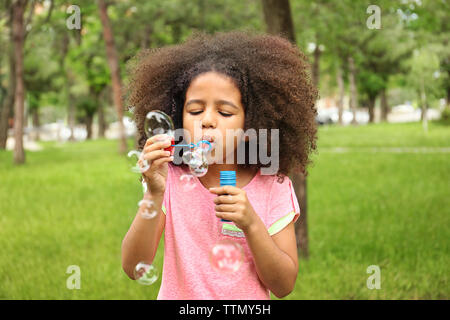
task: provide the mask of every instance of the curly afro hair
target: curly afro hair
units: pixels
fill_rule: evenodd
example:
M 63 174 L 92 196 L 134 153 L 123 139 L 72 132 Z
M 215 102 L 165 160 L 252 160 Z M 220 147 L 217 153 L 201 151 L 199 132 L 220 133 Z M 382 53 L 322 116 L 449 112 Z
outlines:
M 194 32 L 188 40 L 181 44 L 141 51 L 128 65 L 129 81 L 127 88 L 127 105 L 133 108 L 134 120 L 138 129 L 140 149 L 145 145 L 144 121 L 146 114 L 152 110 L 160 110 L 171 116 L 176 129 L 182 127 L 182 117 L 185 95 L 190 83 L 196 76 L 209 71 L 216 71 L 231 78 L 241 93 L 241 102 L 244 107 L 245 115 L 244 131 L 250 128 L 257 129 L 267 129 L 269 142 L 271 129 L 279 129 L 279 167 L 277 175 L 281 180 L 292 171 L 307 174 L 306 167 L 310 163 L 309 154 L 316 149 L 317 131 L 315 102 L 317 98 L 317 91 L 310 78 L 310 67 L 304 54 L 293 44 L 283 37 L 250 31 L 233 31 L 231 32 L 219 32 L 212 35 L 201 32 Z M 263 167 L 270 166 L 261 164 L 258 158 L 258 163 L 240 165 L 247 167 Z

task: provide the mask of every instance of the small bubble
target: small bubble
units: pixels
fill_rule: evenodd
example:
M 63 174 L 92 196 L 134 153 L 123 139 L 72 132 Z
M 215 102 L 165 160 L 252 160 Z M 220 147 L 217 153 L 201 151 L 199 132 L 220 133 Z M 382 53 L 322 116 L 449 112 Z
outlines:
M 139 284 L 146 285 L 152 285 L 158 278 L 158 272 L 156 268 L 156 267 L 151 264 L 148 264 L 144 262 L 141 262 L 136 265 L 134 272 L 134 276 L 136 280 Z
M 146 179 L 142 179 L 141 183 L 142 181 L 143 193 L 145 194 L 148 190 L 148 186 L 145 180 Z
M 145 207 L 144 209 L 141 213 L 141 216 L 145 219 L 150 219 L 155 218 L 158 212 L 154 209 L 154 202 L 150 200 L 144 199 L 140 201 L 139 200 L 138 206 L 141 207 L 144 203 Z
M 131 171 L 135 173 L 143 173 L 147 171 L 150 167 L 150 166 L 147 160 L 143 159 L 142 160 L 143 155 L 142 152 L 135 150 L 131 150 L 127 155 L 130 160 Z
M 183 154 L 182 158 L 183 162 L 187 165 L 189 165 L 190 160 L 191 162 L 192 152 L 190 151 L 184 151 Z
M 194 179 L 194 176 L 191 174 L 182 174 L 179 179 L 181 183 L 183 191 L 186 192 L 192 191 L 196 186 Z

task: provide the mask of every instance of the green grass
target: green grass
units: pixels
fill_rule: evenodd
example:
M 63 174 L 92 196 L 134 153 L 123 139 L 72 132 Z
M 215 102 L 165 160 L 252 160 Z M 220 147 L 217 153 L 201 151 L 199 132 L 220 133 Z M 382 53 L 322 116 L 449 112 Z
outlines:
M 428 133 L 424 133 L 420 123 L 406 124 L 381 124 L 357 127 L 320 127 L 319 150 L 314 156 L 308 179 L 308 217 L 310 241 L 310 260 L 300 260 L 296 289 L 284 299 L 448 299 L 450 295 L 448 279 L 450 259 L 449 245 L 450 183 L 450 153 L 418 153 L 366 152 L 373 147 L 450 147 L 450 127 L 430 122 Z M 141 286 L 129 279 L 122 270 L 120 260 L 121 242 L 136 212 L 142 189 L 137 176 L 129 171 L 126 158 L 117 155 L 117 141 L 98 140 L 64 145 L 45 143 L 43 152 L 27 152 L 26 165 L 13 166 L 11 152 L 0 151 L 0 299 L 156 299 L 161 280 L 150 286 Z M 69 265 L 78 265 L 81 270 L 81 290 L 66 289 L 67 269 Z M 369 290 L 366 286 L 368 275 L 365 270 L 371 265 L 378 265 L 381 269 L 381 290 Z M 155 261 L 156 267 L 162 270 L 163 247 L 161 242 Z M 347 152 L 337 153 L 331 151 L 335 146 L 348 148 Z

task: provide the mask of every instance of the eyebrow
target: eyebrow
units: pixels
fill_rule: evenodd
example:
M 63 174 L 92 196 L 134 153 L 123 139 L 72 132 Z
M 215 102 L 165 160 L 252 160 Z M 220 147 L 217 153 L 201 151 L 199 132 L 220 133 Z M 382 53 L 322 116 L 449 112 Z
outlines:
M 221 100 L 215 100 L 214 103 L 217 104 L 223 104 L 231 106 L 239 110 L 239 108 L 231 102 L 228 102 L 230 101 L 219 99 Z M 196 103 L 205 104 L 205 101 L 200 99 L 192 99 L 187 102 L 185 106 L 186 108 L 189 104 Z

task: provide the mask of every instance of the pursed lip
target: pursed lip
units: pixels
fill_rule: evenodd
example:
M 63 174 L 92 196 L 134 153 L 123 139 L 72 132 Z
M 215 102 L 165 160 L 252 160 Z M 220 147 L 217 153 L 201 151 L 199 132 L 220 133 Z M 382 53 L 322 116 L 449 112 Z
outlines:
M 201 140 L 205 140 L 209 142 L 210 142 L 211 146 L 211 150 L 215 148 L 215 137 L 207 135 L 203 135 L 200 140 L 201 142 Z
M 201 140 L 206 140 L 212 143 L 216 142 L 215 141 L 215 138 L 212 136 L 207 135 L 203 135 L 201 138 Z

